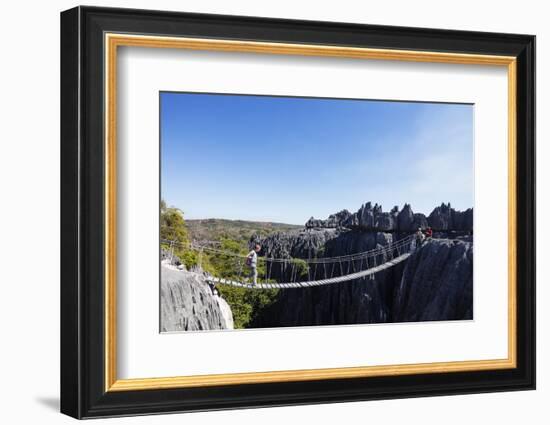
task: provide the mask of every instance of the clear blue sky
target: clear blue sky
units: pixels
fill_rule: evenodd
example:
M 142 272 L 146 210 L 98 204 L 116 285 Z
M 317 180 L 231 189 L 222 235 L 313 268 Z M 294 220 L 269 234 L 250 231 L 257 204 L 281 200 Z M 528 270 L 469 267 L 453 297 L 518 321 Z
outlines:
M 382 204 L 385 211 L 408 202 L 415 212 L 429 213 L 442 202 L 451 202 L 453 207 L 462 210 L 473 206 L 473 105 L 257 96 L 173 93 L 161 93 L 161 196 L 167 203 L 183 210 L 187 218 L 224 218 L 304 224 L 311 216 L 321 218 L 345 208 L 353 212 L 367 201 Z

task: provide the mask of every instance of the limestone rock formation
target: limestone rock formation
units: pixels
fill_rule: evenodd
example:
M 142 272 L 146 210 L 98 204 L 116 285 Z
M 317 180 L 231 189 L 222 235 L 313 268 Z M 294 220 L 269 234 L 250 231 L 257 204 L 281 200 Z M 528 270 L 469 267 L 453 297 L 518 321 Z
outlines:
M 223 298 L 215 294 L 201 273 L 182 271 L 164 264 L 161 267 L 161 332 L 225 329 L 233 329 L 233 320 L 230 307 Z
M 257 318 L 252 327 L 273 327 L 395 322 L 410 321 L 472 319 L 472 286 L 473 252 L 471 243 L 457 240 L 433 239 L 428 241 L 405 262 L 370 277 L 350 281 L 342 284 L 280 291 L 278 300 Z M 280 252 L 279 241 L 284 241 L 284 252 L 292 252 L 294 257 L 331 257 L 365 251 L 392 243 L 394 235 L 388 232 L 335 231 L 329 232 L 330 238 L 321 230 L 267 238 L 262 242 L 269 256 L 273 252 Z M 317 278 L 322 278 L 323 270 L 312 271 Z M 279 271 L 280 277 L 284 277 L 284 271 Z M 323 240 L 319 235 L 325 235 Z
M 443 240 L 433 240 L 411 255 L 408 260 L 399 283 L 395 289 L 392 309 L 394 321 L 458 320 L 473 319 L 473 248 L 471 243 L 455 240 Z
M 323 250 L 328 241 L 335 238 L 343 232 L 335 228 L 314 228 L 309 229 L 275 233 L 260 241 L 256 236 L 251 237 L 254 241 L 258 241 L 262 247 L 261 255 L 276 258 L 310 258 L 317 257 Z
M 429 224 L 427 219 L 425 215 L 421 213 L 415 213 L 414 216 L 413 226 L 411 230 L 408 231 L 415 231 L 419 228 L 425 229 L 427 228 Z
M 308 228 L 336 228 L 341 227 L 344 222 L 349 219 L 353 215 L 347 210 L 345 209 L 337 213 L 332 214 L 325 220 L 316 219 L 312 217 L 306 222 L 305 227 Z
M 450 203 L 446 204 L 442 203 L 439 207 L 436 207 L 428 217 L 428 224 L 436 231 L 447 231 L 451 230 L 460 231 L 469 231 L 473 230 L 473 209 L 468 209 L 463 212 L 457 211 L 451 207 Z
M 359 208 L 357 212 L 351 213 L 347 210 L 343 210 L 335 214 L 330 215 L 326 220 L 311 218 L 305 224 L 306 229 L 335 228 L 342 228 L 369 231 L 395 232 L 408 233 L 416 231 L 420 227 L 424 229 L 429 225 L 436 231 L 452 231 L 471 232 L 473 228 L 473 209 L 468 209 L 462 212 L 454 209 L 448 204 L 443 203 L 434 209 L 428 217 L 421 213 L 414 213 L 411 205 L 406 203 L 400 211 L 396 205 L 390 212 L 384 212 L 381 205 L 375 204 L 374 207 L 370 201 Z
M 410 204 L 405 204 L 403 208 L 398 215 L 398 227 L 399 231 L 408 232 L 414 231 L 414 225 L 415 219 L 413 211 Z
M 181 269 L 185 269 L 185 266 L 179 257 L 177 256 L 172 252 L 166 249 L 162 248 L 161 249 L 161 262 L 167 265 L 174 265 Z

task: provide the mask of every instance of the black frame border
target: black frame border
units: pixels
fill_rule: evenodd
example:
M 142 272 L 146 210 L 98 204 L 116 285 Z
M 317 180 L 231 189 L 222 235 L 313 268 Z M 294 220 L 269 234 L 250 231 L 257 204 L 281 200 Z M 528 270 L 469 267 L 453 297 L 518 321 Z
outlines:
M 61 12 L 61 412 L 76 418 L 84 418 L 322 403 L 535 389 L 535 36 L 526 35 L 382 26 L 126 9 L 86 7 L 81 6 Z M 358 47 L 514 56 L 517 62 L 517 368 L 500 370 L 306 381 L 155 390 L 105 392 L 104 377 L 104 232 L 104 127 L 104 32 L 111 32 Z

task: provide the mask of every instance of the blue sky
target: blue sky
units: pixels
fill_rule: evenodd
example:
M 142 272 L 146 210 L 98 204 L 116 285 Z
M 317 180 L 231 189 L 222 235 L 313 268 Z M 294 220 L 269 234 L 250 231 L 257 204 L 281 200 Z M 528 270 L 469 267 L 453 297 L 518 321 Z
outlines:
M 259 96 L 171 93 L 162 92 L 161 99 L 161 196 L 167 203 L 183 210 L 187 219 L 220 218 L 279 222 L 302 224 L 312 216 L 320 219 L 345 208 L 353 212 L 367 201 L 382 204 L 385 211 L 408 202 L 415 212 L 429 213 L 442 202 L 451 202 L 453 207 L 462 210 L 473 206 L 473 105 Z

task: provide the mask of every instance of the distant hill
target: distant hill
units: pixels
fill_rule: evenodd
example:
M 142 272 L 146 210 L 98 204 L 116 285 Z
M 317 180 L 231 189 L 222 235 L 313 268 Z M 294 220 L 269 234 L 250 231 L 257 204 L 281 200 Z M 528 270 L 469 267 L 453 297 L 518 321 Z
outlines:
M 185 220 L 189 233 L 190 239 L 198 241 L 219 241 L 222 239 L 228 239 L 241 242 L 247 242 L 253 234 L 258 235 L 262 238 L 276 232 L 284 232 L 305 227 L 305 226 L 280 223 L 266 222 L 260 222 L 240 220 L 216 219 L 209 219 L 193 220 L 187 219 Z

